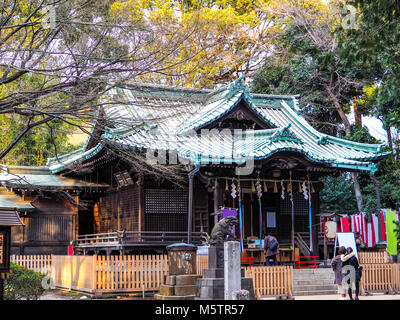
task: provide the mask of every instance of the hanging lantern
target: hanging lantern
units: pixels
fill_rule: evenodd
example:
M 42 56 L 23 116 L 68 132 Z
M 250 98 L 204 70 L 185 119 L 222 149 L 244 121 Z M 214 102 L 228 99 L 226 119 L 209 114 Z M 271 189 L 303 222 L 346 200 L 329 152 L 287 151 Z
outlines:
M 253 180 L 251 182 L 251 189 L 252 193 L 256 192 L 256 191 Z
M 264 184 L 264 193 L 267 193 L 268 191 L 268 190 L 265 180 L 263 186 Z
M 315 189 L 314 188 L 313 183 L 311 183 L 311 192 L 314 193 L 315 193 Z
M 287 192 L 292 192 L 292 184 L 290 181 L 287 186 Z
M 226 184 L 225 191 L 229 191 L 228 183 L 228 179 L 226 179 Z

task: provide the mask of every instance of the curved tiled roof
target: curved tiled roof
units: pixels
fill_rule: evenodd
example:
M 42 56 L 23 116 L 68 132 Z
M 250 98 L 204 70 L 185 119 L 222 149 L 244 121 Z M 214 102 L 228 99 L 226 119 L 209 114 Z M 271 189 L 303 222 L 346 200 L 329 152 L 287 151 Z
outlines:
M 103 99 L 112 103 L 104 109 L 106 117 L 112 125 L 106 131 L 98 145 L 91 149 L 86 149 L 56 161 L 52 159 L 48 163 L 51 173 L 60 172 L 69 164 L 85 160 L 95 155 L 101 149 L 106 141 L 127 148 L 144 151 L 153 149 L 173 152 L 195 164 L 211 161 L 217 162 L 222 160 L 229 163 L 242 163 L 249 159 L 259 160 L 267 158 L 279 152 L 290 151 L 300 153 L 311 161 L 331 167 L 353 170 L 365 170 L 375 174 L 377 161 L 389 154 L 381 152 L 382 145 L 358 143 L 323 134 L 314 129 L 301 115 L 298 109 L 296 96 L 285 96 L 254 94 L 248 92 L 248 88 L 244 85 L 241 78 L 229 85 L 216 91 L 184 88 L 172 88 L 150 85 L 135 85 L 129 88 L 119 88 Z M 205 128 L 234 110 L 240 103 L 244 104 L 248 109 L 262 119 L 270 129 L 248 131 L 232 136 L 229 130 L 209 130 Z M 200 130 L 201 134 L 194 133 Z

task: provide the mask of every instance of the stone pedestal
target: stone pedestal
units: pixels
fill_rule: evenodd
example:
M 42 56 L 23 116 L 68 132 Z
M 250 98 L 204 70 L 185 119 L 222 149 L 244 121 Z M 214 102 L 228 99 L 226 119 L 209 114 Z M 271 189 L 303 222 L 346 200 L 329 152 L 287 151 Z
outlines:
M 196 274 L 196 254 L 197 246 L 182 243 L 178 243 L 167 247 L 168 255 L 168 274 L 165 279 L 164 284 L 160 285 L 160 290 L 159 294 L 155 294 L 154 298 L 158 300 L 190 300 L 195 298 L 197 294 L 197 279 L 202 276 Z
M 225 291 L 224 296 L 225 300 L 232 300 L 233 298 L 232 292 L 241 290 L 241 268 L 240 249 L 240 245 L 238 241 L 229 241 L 224 243 L 224 269 Z
M 225 288 L 224 281 L 224 248 L 223 244 L 215 246 L 209 246 L 209 260 L 208 269 L 204 270 L 202 279 L 197 279 L 197 286 L 198 288 L 197 299 L 202 300 L 224 300 L 224 292 Z M 253 282 L 251 278 L 244 278 L 244 269 L 241 269 L 241 289 L 248 290 L 250 295 L 250 299 L 255 299 Z

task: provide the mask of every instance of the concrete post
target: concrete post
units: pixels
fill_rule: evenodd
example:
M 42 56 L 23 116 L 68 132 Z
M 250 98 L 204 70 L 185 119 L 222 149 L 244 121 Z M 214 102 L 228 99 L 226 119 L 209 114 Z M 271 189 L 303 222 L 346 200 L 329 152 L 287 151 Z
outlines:
M 238 241 L 228 241 L 224 243 L 224 300 L 233 300 L 233 292 L 241 290 L 240 253 L 240 245 Z

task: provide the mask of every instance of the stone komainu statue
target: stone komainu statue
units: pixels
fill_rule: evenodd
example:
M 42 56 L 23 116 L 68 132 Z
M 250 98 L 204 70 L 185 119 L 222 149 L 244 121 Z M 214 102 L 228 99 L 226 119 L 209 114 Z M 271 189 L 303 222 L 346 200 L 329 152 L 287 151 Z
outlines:
M 219 221 L 213 228 L 208 242 L 209 242 L 210 245 L 216 245 L 219 243 L 223 243 L 224 241 L 231 240 L 236 240 L 236 236 L 233 234 L 232 230 L 234 225 L 238 225 L 238 219 L 232 216 L 229 216 Z

